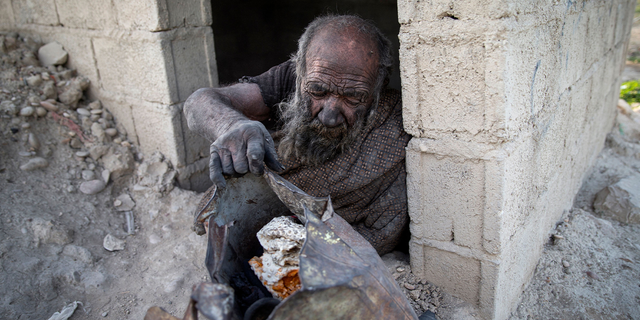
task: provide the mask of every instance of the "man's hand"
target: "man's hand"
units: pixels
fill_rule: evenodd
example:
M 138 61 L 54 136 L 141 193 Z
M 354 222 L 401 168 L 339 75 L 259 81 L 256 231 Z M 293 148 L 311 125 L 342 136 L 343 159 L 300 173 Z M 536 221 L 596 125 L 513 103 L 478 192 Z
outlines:
M 219 187 L 226 187 L 226 182 L 223 175 L 232 176 L 240 176 L 245 174 L 249 171 L 256 175 L 262 175 L 264 172 L 264 163 L 271 169 L 280 172 L 284 167 L 277 161 L 277 154 L 275 149 L 273 140 L 263 124 L 257 121 L 246 120 L 236 122 L 222 135 L 211 144 L 210 149 L 210 178 L 213 183 Z

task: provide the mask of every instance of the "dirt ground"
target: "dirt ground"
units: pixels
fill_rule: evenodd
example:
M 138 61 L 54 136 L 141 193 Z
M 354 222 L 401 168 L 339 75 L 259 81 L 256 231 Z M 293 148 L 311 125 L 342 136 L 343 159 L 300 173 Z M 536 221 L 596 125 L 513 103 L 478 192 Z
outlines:
M 69 305 L 77 307 L 69 319 L 142 319 L 148 308 L 157 304 L 176 316 L 183 316 L 192 285 L 208 279 L 204 263 L 206 240 L 191 231 L 193 212 L 202 195 L 174 187 L 172 182 L 176 173 L 160 154 L 142 155 L 128 139 L 126 133 L 98 103 L 86 100 L 85 96 L 68 99 L 75 86 L 81 86 L 82 78 L 63 68 L 30 66 L 37 44 L 16 34 L 3 34 L 2 68 L 0 72 L 0 287 L 0 319 L 47 319 Z M 624 224 L 595 215 L 592 204 L 596 192 L 622 178 L 640 174 L 640 140 L 628 137 L 618 124 L 612 131 L 592 171 L 588 175 L 573 207 L 550 233 L 558 235 L 547 244 L 532 279 L 510 319 L 640 319 L 640 226 Z M 426 309 L 434 311 L 439 319 L 478 319 L 476 310 L 433 285 L 416 279 L 411 272 L 407 256 L 399 252 L 382 257 L 419 315 Z M 631 65 L 625 73 L 632 78 L 639 74 Z M 56 112 L 47 111 L 51 104 L 60 109 Z

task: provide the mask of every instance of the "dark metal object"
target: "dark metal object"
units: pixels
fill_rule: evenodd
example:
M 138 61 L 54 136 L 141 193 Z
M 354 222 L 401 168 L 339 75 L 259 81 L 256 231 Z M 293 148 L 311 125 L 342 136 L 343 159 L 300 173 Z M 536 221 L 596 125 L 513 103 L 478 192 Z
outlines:
M 303 287 L 277 305 L 268 318 L 272 320 L 293 319 L 414 319 L 418 318 L 402 292 L 373 247 L 343 219 L 333 211 L 330 198 L 312 197 L 271 171 L 266 170 L 264 179 L 248 176 L 228 181 L 227 188 L 214 190 L 206 195 L 196 216 L 195 226 L 208 224 L 209 230 L 206 264 L 213 283 L 204 283 L 194 288 L 191 298 L 190 309 L 194 306 L 208 318 L 224 320 L 240 318 L 243 313 L 233 299 L 233 289 L 227 285 L 233 273 L 241 269 L 240 263 L 257 254 L 253 251 L 259 245 L 255 236 L 258 230 L 274 217 L 294 213 L 306 224 L 307 238 L 301 251 L 299 276 Z M 260 299 L 244 313 L 251 319 L 258 319 L 254 310 L 270 311 L 276 301 Z M 194 318 L 188 318 L 190 308 L 183 319 L 197 319 L 197 311 Z M 160 320 L 165 318 L 149 318 L 149 320 Z

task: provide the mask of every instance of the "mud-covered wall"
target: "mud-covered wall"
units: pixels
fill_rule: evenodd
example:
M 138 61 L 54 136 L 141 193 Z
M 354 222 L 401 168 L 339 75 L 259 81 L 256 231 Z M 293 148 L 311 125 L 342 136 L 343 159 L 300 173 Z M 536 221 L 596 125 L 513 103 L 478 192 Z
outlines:
M 200 182 L 189 180 L 189 174 L 198 169 L 206 169 L 201 160 L 199 166 L 194 164 L 197 160 L 208 156 L 208 142 L 190 133 L 182 116 L 182 104 L 187 97 L 198 88 L 217 85 L 217 77 L 214 44 L 211 28 L 211 9 L 209 1 L 193 0 L 184 1 L 170 0 L 115 1 L 43 0 L 0 0 L 0 29 L 17 31 L 23 34 L 31 34 L 45 42 L 54 41 L 61 43 L 69 54 L 68 67 L 73 68 L 91 80 L 89 95 L 91 99 L 100 99 L 103 104 L 127 130 L 128 138 L 138 144 L 143 154 L 148 155 L 157 150 L 162 152 L 181 172 L 181 183 L 185 188 Z
M 412 271 L 478 307 L 486 319 L 506 319 L 531 276 L 550 232 L 565 210 L 569 209 L 585 173 L 601 149 L 614 120 L 617 98 L 635 4 L 634 0 L 596 1 L 548 0 L 526 1 L 506 0 L 454 2 L 448 1 L 415 1 L 399 0 L 400 54 L 405 129 L 414 137 L 407 148 L 408 192 L 412 239 L 410 245 Z

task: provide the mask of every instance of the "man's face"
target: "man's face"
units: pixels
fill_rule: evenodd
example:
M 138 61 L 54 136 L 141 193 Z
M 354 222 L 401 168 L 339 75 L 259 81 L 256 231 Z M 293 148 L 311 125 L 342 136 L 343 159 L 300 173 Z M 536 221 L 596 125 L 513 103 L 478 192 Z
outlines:
M 337 32 L 330 27 L 317 33 L 307 48 L 305 64 L 306 72 L 302 76 L 301 87 L 296 92 L 294 100 L 283 108 L 283 118 L 286 118 L 285 135 L 279 146 L 280 155 L 285 158 L 296 155 L 303 163 L 317 165 L 330 160 L 350 146 L 362 133 L 366 118 L 372 114 L 372 105 L 377 94 L 375 91 L 378 72 L 379 59 L 375 43 L 353 30 L 344 30 Z
M 309 46 L 306 58 L 306 73 L 303 79 L 302 90 L 310 99 L 310 110 L 312 117 L 318 121 L 327 129 L 352 127 L 357 121 L 363 117 L 373 102 L 378 66 L 378 55 L 374 43 L 354 32 L 346 32 L 339 34 L 330 30 L 322 30 L 314 37 Z

